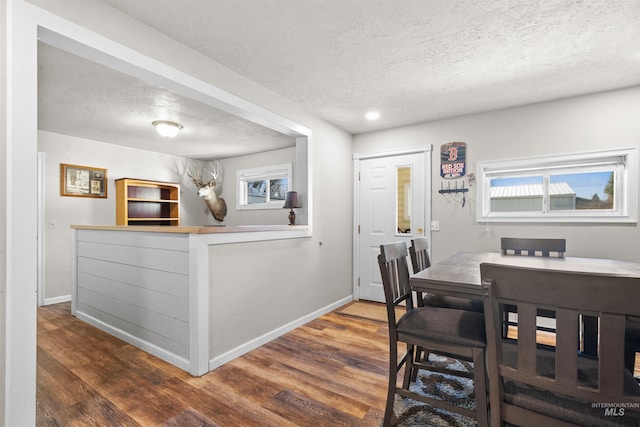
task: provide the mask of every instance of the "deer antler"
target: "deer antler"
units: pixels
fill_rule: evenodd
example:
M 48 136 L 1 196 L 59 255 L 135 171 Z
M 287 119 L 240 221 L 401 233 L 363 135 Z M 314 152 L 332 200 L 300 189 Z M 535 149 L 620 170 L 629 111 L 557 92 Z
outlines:
M 221 183 L 223 179 L 223 174 L 224 172 L 222 167 L 218 160 L 215 160 L 208 162 L 204 169 L 207 172 L 213 177 L 216 181 Z
M 224 177 L 224 171 L 222 166 L 218 160 L 210 161 L 204 169 L 206 172 L 212 176 L 212 178 L 209 182 L 211 183 L 213 180 L 215 183 L 216 193 L 220 194 L 222 190 L 222 186 Z
M 187 168 L 187 174 L 192 180 L 197 187 L 200 188 L 204 186 L 204 184 L 201 178 L 202 174 L 201 170 L 198 169 L 194 171 L 192 167 Z

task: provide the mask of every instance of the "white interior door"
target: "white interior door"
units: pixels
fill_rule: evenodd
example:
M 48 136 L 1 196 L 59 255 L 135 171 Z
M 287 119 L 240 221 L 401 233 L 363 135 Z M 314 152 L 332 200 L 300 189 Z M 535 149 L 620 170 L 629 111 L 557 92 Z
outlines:
M 356 261 L 356 299 L 384 302 L 384 293 L 377 258 L 380 252 L 379 245 L 399 241 L 406 241 L 409 246 L 411 238 L 424 236 L 428 229 L 428 208 L 427 204 L 430 200 L 426 191 L 430 188 L 428 184 L 430 158 L 428 150 L 417 152 L 360 159 L 355 162 L 360 179 L 356 182 L 356 214 L 357 220 L 356 253 L 354 257 Z

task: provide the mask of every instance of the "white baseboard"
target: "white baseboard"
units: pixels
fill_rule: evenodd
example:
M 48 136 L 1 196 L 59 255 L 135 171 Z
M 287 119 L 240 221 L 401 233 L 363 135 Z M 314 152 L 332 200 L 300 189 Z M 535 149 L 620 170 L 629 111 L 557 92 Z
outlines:
M 298 327 L 303 325 L 352 301 L 354 297 L 348 296 L 280 327 L 235 348 L 221 355 L 215 357 L 209 360 L 209 372 L 214 369 L 291 331 Z M 76 317 L 122 340 L 188 372 L 189 372 L 189 361 L 168 351 L 146 341 L 134 336 L 127 332 L 106 323 L 92 316 L 80 311 L 76 311 Z
M 189 372 L 189 360 L 170 352 L 147 341 L 141 339 L 121 329 L 117 328 L 81 311 L 76 310 L 76 317 L 130 344 L 155 356 L 179 368 Z
M 61 296 L 52 298 L 48 298 L 44 299 L 44 306 L 61 303 L 71 301 L 71 295 L 64 295 L 66 296 Z
M 282 326 L 233 349 L 213 358 L 209 362 L 209 370 L 211 371 L 238 357 L 267 343 L 285 334 L 290 331 L 311 321 L 346 304 L 354 300 L 351 295 L 329 305 Z

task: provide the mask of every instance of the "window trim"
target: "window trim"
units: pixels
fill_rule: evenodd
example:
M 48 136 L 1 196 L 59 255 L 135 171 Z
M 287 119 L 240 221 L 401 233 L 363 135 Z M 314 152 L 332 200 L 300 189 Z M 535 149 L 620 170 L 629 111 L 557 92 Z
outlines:
M 476 218 L 478 223 L 501 222 L 526 222 L 621 223 L 637 223 L 638 213 L 638 147 L 626 148 L 571 154 L 496 161 L 477 161 L 477 201 Z M 614 201 L 614 210 L 549 210 L 548 205 L 548 173 L 568 172 L 578 169 L 620 164 L 616 174 L 614 195 L 621 196 Z M 490 179 L 499 176 L 508 176 L 519 172 L 538 172 L 544 176 L 544 199 L 546 205 L 542 212 L 490 212 Z
M 287 177 L 287 191 L 292 190 L 293 176 L 293 168 L 292 163 L 287 163 L 262 167 L 238 170 L 236 182 L 237 184 L 237 201 L 236 206 L 237 210 L 257 210 L 282 209 L 284 204 L 284 200 L 271 201 L 263 203 L 247 204 L 248 196 L 246 189 L 246 181 L 274 179 Z

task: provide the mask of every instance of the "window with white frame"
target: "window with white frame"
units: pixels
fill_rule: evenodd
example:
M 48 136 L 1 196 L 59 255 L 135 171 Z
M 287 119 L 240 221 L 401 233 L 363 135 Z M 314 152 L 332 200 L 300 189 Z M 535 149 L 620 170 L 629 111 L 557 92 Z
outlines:
M 263 209 L 273 209 L 282 208 L 285 200 L 286 194 L 289 190 L 292 182 L 292 163 L 250 169 L 238 170 L 237 175 L 238 199 L 237 210 Z
M 482 161 L 477 164 L 478 191 L 477 222 L 637 222 L 638 206 L 637 202 L 638 190 L 638 148 L 630 148 L 568 155 L 501 161 Z

